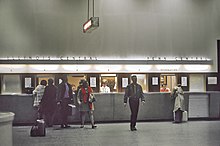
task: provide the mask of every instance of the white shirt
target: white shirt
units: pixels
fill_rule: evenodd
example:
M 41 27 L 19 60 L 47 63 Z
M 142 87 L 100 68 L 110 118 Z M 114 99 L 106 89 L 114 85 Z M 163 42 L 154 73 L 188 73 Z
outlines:
M 110 93 L 110 88 L 107 86 L 104 87 L 103 85 L 100 89 L 100 92 L 103 93 Z

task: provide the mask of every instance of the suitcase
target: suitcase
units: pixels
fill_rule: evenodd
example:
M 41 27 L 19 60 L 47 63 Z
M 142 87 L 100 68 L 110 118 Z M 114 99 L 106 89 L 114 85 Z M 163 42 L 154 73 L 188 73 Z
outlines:
M 45 123 L 43 119 L 38 120 L 40 119 L 37 120 L 35 125 L 31 127 L 30 134 L 31 137 L 46 136 L 46 134 Z
M 182 112 L 179 108 L 177 111 L 173 112 L 173 116 L 175 124 L 176 123 L 181 123 L 182 122 L 183 114 L 183 110 Z
M 174 122 L 177 123 L 181 123 L 182 121 L 182 111 L 180 110 L 178 110 L 174 112 Z
M 187 122 L 188 120 L 188 115 L 187 111 L 184 111 L 182 114 L 182 120 L 183 122 Z

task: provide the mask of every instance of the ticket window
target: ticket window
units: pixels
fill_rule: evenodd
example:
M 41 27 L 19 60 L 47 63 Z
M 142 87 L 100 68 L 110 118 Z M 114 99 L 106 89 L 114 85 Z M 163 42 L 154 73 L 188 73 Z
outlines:
M 147 88 L 148 88 L 147 85 L 148 84 L 147 81 L 147 75 L 145 74 L 136 74 L 137 78 L 138 85 L 139 84 L 142 86 L 143 92 L 147 92 L 148 91 Z
M 75 74 L 71 75 L 67 75 L 68 83 L 71 84 L 73 92 L 74 91 L 76 91 L 78 86 L 79 86 L 79 83 L 81 79 L 86 79 L 85 75 L 83 74 Z
M 55 77 L 56 76 L 52 75 L 47 74 L 49 75 L 46 74 L 42 75 L 37 75 L 36 78 L 36 82 L 34 83 L 36 83 L 34 88 L 32 89 L 35 90 L 38 85 L 40 85 L 42 80 L 45 80 L 47 84 L 46 85 L 47 87 L 48 83 L 48 79 L 53 79 L 53 80 L 55 84 Z M 33 92 L 33 91 L 32 90 L 32 92 Z
M 50 79 L 50 78 L 54 80 L 55 83 L 55 76 L 53 75 L 38 75 L 36 79 L 37 79 L 37 83 L 36 81 L 37 85 L 36 86 L 41 84 L 39 83 L 43 80 L 46 80 L 48 84 L 48 79 Z
M 160 77 L 160 92 L 169 92 L 176 86 L 177 82 L 176 83 L 176 78 L 175 74 L 161 74 Z
M 21 82 L 20 75 L 4 75 L 2 76 L 1 87 L 1 94 L 18 94 L 22 93 Z
M 117 89 L 117 78 L 116 74 L 101 74 L 100 79 L 100 92 L 103 93 L 115 92 L 119 91 Z

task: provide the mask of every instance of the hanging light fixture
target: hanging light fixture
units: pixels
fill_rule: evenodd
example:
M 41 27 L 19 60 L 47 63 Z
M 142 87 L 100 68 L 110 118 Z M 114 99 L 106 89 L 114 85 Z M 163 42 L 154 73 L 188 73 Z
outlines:
M 87 16 L 88 20 L 83 24 L 83 32 L 85 33 L 89 33 L 93 31 L 95 29 L 99 27 L 99 17 L 95 17 L 94 14 L 94 0 L 93 1 L 93 15 L 90 19 L 89 16 L 89 0 L 88 1 L 88 18 Z

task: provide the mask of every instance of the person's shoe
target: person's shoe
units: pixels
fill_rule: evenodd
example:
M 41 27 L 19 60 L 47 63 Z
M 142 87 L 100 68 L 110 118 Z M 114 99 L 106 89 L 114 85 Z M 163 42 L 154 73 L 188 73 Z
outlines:
M 136 127 L 133 127 L 129 129 L 132 131 L 137 131 Z
M 53 127 L 53 125 L 49 125 L 46 127 Z
M 65 126 L 64 124 L 64 128 L 70 128 L 71 126 L 66 124 Z
M 84 125 L 81 125 L 80 128 L 84 128 Z
M 62 124 L 61 123 L 61 128 L 65 128 L 66 127 Z
M 94 129 L 98 127 L 96 125 L 92 125 L 92 129 Z

